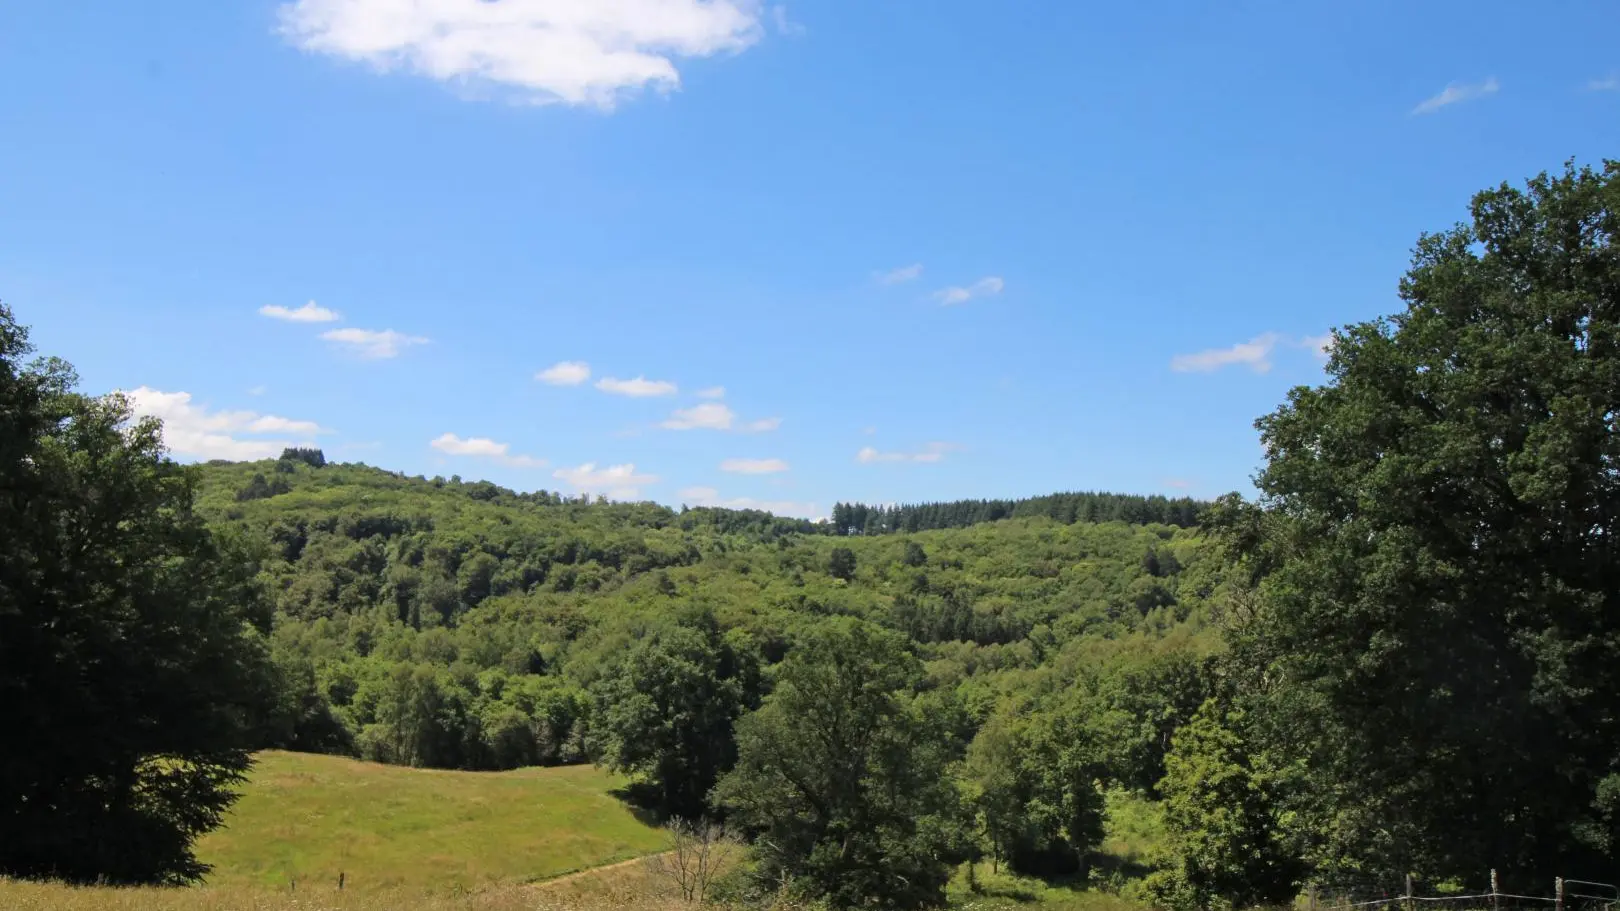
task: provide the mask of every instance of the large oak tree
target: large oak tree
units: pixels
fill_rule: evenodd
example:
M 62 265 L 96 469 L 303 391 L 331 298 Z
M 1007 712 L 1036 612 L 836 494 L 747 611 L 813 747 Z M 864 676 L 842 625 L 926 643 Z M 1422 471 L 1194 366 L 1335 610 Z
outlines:
M 0 809 L 0 874 L 121 882 L 175 882 L 198 878 L 206 869 L 190 852 L 193 838 L 218 824 L 249 761 L 248 751 L 273 691 L 261 635 L 270 620 L 250 562 L 205 528 L 193 511 L 191 474 L 165 457 L 157 421 L 135 421 L 121 397 L 93 398 L 74 392 L 75 376 L 66 364 L 53 360 L 28 361 L 27 332 L 0 306 Z
M 1404 873 L 1477 882 L 1493 867 L 1524 889 L 1563 875 L 1613 881 L 1620 872 L 1620 373 L 1620 162 L 1484 191 L 1473 200 L 1470 222 L 1421 238 L 1400 289 L 1405 311 L 1336 332 L 1325 385 L 1294 389 L 1285 405 L 1258 423 L 1268 455 L 1258 513 L 1230 509 L 1223 520 L 1231 544 L 1258 581 L 1254 604 L 1233 614 L 1236 667 L 1248 670 L 1251 747 L 1271 753 L 1267 766 L 1295 779 L 1279 815 L 1321 877 L 1394 885 Z

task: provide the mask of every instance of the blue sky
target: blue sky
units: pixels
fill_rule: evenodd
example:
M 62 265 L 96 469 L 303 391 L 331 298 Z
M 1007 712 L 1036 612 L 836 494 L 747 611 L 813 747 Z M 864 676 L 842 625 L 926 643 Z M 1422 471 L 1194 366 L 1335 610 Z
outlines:
M 147 5 L 10 0 L 0 17 L 0 292 L 44 351 L 74 361 L 88 391 L 131 390 L 141 410 L 165 417 L 178 458 L 249 457 L 312 441 L 336 459 L 535 488 L 825 514 L 835 500 L 911 501 L 1096 489 L 1209 496 L 1246 489 L 1261 457 L 1252 421 L 1322 372 L 1313 341 L 1333 326 L 1389 312 L 1414 239 L 1461 219 L 1476 189 L 1620 152 L 1620 6 L 1605 2 L 1142 3 L 795 0 L 785 6 L 741 0 L 165 0 Z

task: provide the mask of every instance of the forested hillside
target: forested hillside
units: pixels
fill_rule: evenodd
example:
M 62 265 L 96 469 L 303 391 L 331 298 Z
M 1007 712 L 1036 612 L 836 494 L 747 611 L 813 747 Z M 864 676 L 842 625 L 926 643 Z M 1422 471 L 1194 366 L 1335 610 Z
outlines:
M 1195 531 L 1171 526 L 1014 519 L 966 528 L 878 538 L 830 538 L 821 528 L 753 513 L 569 500 L 545 494 L 518 494 L 484 482 L 410 478 L 362 465 L 328 463 L 316 453 L 292 451 L 276 462 L 201 465 L 199 506 L 215 527 L 233 529 L 254 544 L 277 614 L 273 656 L 293 687 L 279 722 L 277 746 L 350 752 L 381 761 L 459 768 L 490 768 L 581 761 L 590 755 L 591 685 L 626 642 L 686 614 L 707 613 L 762 666 L 779 660 L 799 632 L 826 615 L 858 616 L 898 631 L 921 648 L 935 684 L 965 694 L 975 729 L 1003 693 L 1065 687 L 1072 674 L 1052 674 L 1062 661 L 1102 667 L 1112 652 L 1204 649 L 1199 631 L 1220 582 Z

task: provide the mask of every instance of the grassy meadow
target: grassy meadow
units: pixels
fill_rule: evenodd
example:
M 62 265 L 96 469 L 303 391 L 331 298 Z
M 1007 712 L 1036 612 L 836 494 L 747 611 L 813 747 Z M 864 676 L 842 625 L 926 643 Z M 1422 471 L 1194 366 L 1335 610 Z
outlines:
M 587 765 L 486 773 L 412 769 L 320 755 L 268 752 L 262 754 L 226 825 L 199 842 L 198 856 L 215 867 L 206 884 L 195 888 L 127 888 L 81 887 L 0 879 L 0 907 L 9 911 L 603 911 L 621 908 L 655 911 L 687 907 L 643 859 L 667 847 L 664 835 L 612 795 L 624 780 Z M 958 870 L 949 889 L 952 908 L 970 909 L 1038 907 L 1046 911 L 1131 911 L 1141 906 L 1114 895 L 1013 875 L 986 862 Z M 1109 835 L 1103 851 L 1114 866 L 1128 866 L 1154 851 L 1158 837 L 1156 812 L 1148 802 L 1117 792 L 1109 795 Z
M 483 773 L 414 769 L 319 755 L 269 752 L 261 754 L 245 791 L 223 827 L 200 840 L 197 856 L 214 867 L 207 885 L 224 888 L 250 887 L 275 891 L 332 888 L 343 873 L 346 892 L 405 891 L 450 893 L 477 890 L 500 884 L 533 882 L 654 852 L 664 845 L 663 835 L 610 793 L 623 781 L 588 765 Z

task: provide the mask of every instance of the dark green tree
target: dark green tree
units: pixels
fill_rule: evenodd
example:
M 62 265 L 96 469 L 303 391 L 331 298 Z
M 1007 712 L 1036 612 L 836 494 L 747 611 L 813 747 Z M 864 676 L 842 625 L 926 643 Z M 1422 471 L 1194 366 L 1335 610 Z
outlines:
M 1401 287 L 1403 313 L 1336 331 L 1325 385 L 1292 390 L 1285 406 L 1257 422 L 1268 454 L 1258 512 L 1229 504 L 1217 523 L 1257 591 L 1229 614 L 1237 666 L 1254 669 L 1247 707 L 1262 748 L 1300 773 L 1286 809 L 1301 850 L 1323 875 L 1477 879 L 1493 866 L 1533 884 L 1574 869 L 1599 881 L 1620 878 L 1620 855 L 1614 851 L 1616 778 L 1620 770 L 1620 262 L 1620 162 L 1596 170 L 1573 168 L 1476 195 L 1469 223 L 1421 238 Z
M 254 580 L 255 566 L 232 541 L 211 534 L 192 510 L 191 474 L 165 457 L 156 420 L 135 421 L 121 397 L 91 398 L 74 392 L 75 375 L 62 361 L 23 362 L 30 350 L 25 330 L 0 307 L 0 706 L 0 874 L 118 882 L 175 882 L 196 879 L 207 870 L 190 852 L 193 840 L 219 823 L 250 760 L 248 751 L 275 694 L 262 634 L 269 624 L 269 606 Z
M 1023 717 L 1004 715 L 993 717 L 977 734 L 967 754 L 966 773 L 974 792 L 974 806 L 994 856 L 1019 872 L 1045 875 L 1074 873 L 1084 870 L 1089 853 L 1102 839 L 1103 799 L 1096 782 L 1100 771 L 1097 750 L 1081 719 L 1059 711 Z
M 903 562 L 906 566 L 915 567 L 925 566 L 927 562 L 927 554 L 923 546 L 915 541 L 909 540 L 905 542 Z
M 834 547 L 830 555 L 828 565 L 828 571 L 833 577 L 847 581 L 853 580 L 857 567 L 857 559 L 852 549 L 845 547 Z
M 736 821 L 756 834 L 757 877 L 769 884 L 786 877 L 804 894 L 842 906 L 922 907 L 941 903 L 951 866 L 965 855 L 968 823 L 950 767 L 955 743 L 936 711 L 925 711 L 912 695 L 921 678 L 921 666 L 898 635 L 863 621 L 840 618 L 811 630 L 782 663 L 773 695 L 737 725 L 737 767 L 723 779 L 715 792 Z
M 303 447 L 285 448 L 278 459 L 283 462 L 290 463 L 299 462 L 314 468 L 322 468 L 327 464 L 323 451 L 317 448 Z
M 615 660 L 591 686 L 596 708 L 591 735 L 591 749 L 609 768 L 641 775 L 657 794 L 662 811 L 694 820 L 708 812 L 707 797 L 721 774 L 731 769 L 737 755 L 733 727 L 738 716 L 758 698 L 751 654 L 726 641 L 712 615 L 702 611 L 683 618 L 683 622 L 656 627 Z

